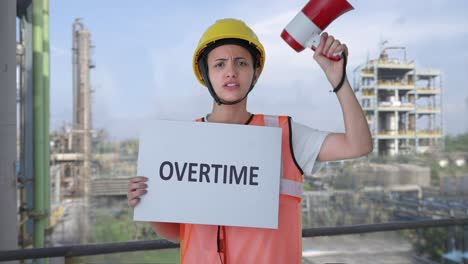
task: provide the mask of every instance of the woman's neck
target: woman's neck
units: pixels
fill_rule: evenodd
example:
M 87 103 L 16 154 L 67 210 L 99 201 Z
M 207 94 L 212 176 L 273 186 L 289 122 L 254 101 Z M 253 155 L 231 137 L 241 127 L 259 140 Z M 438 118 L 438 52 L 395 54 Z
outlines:
M 217 105 L 214 101 L 212 112 L 207 115 L 207 122 L 223 123 L 238 124 L 243 124 L 250 118 L 251 114 L 247 111 L 246 106 L 246 100 L 238 103 L 234 105 Z

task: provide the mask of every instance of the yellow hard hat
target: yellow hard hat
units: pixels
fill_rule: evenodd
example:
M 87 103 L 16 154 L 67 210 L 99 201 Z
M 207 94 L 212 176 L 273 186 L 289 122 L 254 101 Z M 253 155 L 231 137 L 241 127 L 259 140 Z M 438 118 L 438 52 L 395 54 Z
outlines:
M 248 27 L 242 20 L 227 18 L 225 19 L 218 20 L 206 30 L 199 41 L 193 57 L 193 69 L 196 77 L 202 85 L 206 86 L 198 65 L 199 59 L 205 48 L 206 48 L 217 41 L 225 39 L 239 39 L 245 41 L 258 51 L 257 63 L 259 71 L 259 76 L 263 69 L 265 61 L 265 53 L 264 48 L 251 28 Z

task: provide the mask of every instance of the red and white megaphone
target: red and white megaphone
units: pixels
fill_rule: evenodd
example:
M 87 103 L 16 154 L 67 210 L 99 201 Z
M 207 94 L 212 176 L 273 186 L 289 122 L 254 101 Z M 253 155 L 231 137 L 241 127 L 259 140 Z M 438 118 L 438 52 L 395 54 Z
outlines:
M 306 48 L 310 48 L 315 51 L 316 47 L 319 45 L 321 32 L 333 21 L 342 14 L 355 8 L 345 0 L 310 0 L 304 7 L 285 28 L 281 34 L 281 36 L 295 51 L 300 52 Z M 335 60 L 341 59 L 339 55 L 334 56 L 329 58 Z

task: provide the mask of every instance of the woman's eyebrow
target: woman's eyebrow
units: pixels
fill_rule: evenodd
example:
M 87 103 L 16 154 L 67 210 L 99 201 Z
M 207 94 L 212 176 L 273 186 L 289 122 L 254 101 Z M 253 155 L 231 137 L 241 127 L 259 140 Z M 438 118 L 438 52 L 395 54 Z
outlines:
M 225 61 L 229 59 L 225 58 L 222 57 L 220 58 L 215 59 L 215 61 Z M 246 59 L 246 58 L 242 56 L 237 56 L 239 57 L 235 57 L 234 60 Z
M 228 59 L 224 58 L 219 58 L 215 59 L 215 61 L 225 61 Z

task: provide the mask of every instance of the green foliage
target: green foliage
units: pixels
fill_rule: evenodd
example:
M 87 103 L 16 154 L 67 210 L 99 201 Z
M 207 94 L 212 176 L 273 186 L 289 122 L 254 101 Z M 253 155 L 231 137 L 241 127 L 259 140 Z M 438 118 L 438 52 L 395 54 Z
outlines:
M 375 155 L 371 156 L 369 160 L 371 163 L 384 164 L 388 162 L 386 157 L 382 156 Z
M 419 153 L 417 154 L 401 154 L 393 156 L 375 156 L 370 159 L 371 162 L 381 164 L 389 164 L 393 163 L 404 164 L 410 164 L 423 166 L 427 166 L 430 162 L 431 158 L 428 154 L 423 154 Z
M 97 264 L 106 264 L 110 263 L 115 264 L 141 264 L 145 263 L 172 264 L 176 264 L 180 263 L 179 250 L 177 249 L 169 249 L 167 250 L 158 250 L 138 251 L 122 253 L 110 254 L 73 258 L 72 263 L 80 263 L 86 264 L 90 263 Z
M 432 185 L 437 185 L 439 183 L 440 179 L 440 172 L 441 168 L 440 167 L 436 162 L 432 162 L 430 166 L 430 170 L 431 180 Z
M 160 239 L 154 232 L 149 224 L 144 222 L 133 222 L 130 209 L 125 209 L 120 211 L 102 210 L 96 212 L 95 224 L 93 226 L 93 235 L 94 243 L 112 243 L 139 240 L 149 240 Z M 179 263 L 179 249 L 170 249 L 166 250 L 157 250 L 134 252 L 111 254 L 78 258 L 73 262 L 80 263 L 169 263 Z
M 115 152 L 116 148 L 117 150 L 117 146 L 115 143 L 106 141 L 98 141 L 96 142 L 95 142 L 92 149 L 94 153 L 110 153 Z
M 398 155 L 396 159 L 397 162 L 400 163 L 409 164 L 407 163 L 412 163 L 412 161 L 416 161 L 412 158 L 415 156 L 411 155 Z
M 445 151 L 448 152 L 468 152 L 468 131 L 467 133 L 461 134 L 455 136 L 447 135 L 445 138 Z
M 447 167 L 440 170 L 443 175 L 448 176 L 465 176 L 468 171 L 468 166 L 459 167 L 455 165 L 449 165 L 451 166 L 447 166 Z
M 311 184 L 308 182 L 304 182 L 302 185 L 303 192 L 304 191 L 311 191 L 312 189 Z
M 93 238 L 96 243 L 106 243 L 119 242 L 143 239 L 146 240 L 158 239 L 158 236 L 153 232 L 151 227 L 149 224 L 142 222 L 134 222 L 132 219 L 132 215 L 130 209 L 125 209 L 121 211 L 117 211 L 103 210 L 96 212 L 96 218 L 93 228 Z
M 411 239 L 413 246 L 415 250 L 419 255 L 428 256 L 430 259 L 439 263 L 442 263 L 442 255 L 447 253 L 448 248 L 447 250 L 448 233 L 446 228 L 427 228 L 423 229 L 413 230 L 407 233 L 408 237 Z
M 138 149 L 139 143 L 137 139 L 130 139 L 128 140 L 127 140 L 120 142 L 120 151 L 122 155 L 131 155 L 136 156 L 138 152 Z
M 334 177 L 333 181 L 333 185 L 335 189 L 340 190 L 344 190 L 355 189 L 359 188 L 357 181 L 356 183 L 356 178 L 348 171 L 350 170 L 343 170 L 338 176 Z

